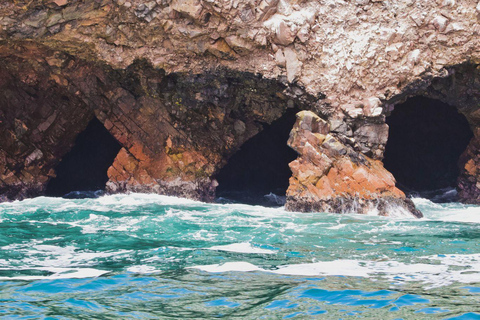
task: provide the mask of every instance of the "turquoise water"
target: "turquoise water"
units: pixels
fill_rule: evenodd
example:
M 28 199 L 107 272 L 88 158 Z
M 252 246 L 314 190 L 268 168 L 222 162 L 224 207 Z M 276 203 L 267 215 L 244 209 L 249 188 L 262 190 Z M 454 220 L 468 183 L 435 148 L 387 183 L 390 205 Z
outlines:
M 229 204 L 208 204 L 158 195 L 131 194 L 107 196 L 96 199 L 66 199 L 42 197 L 18 202 L 0 204 L 0 316 L 9 319 L 210 319 L 214 318 L 243 319 L 480 319 L 480 207 L 457 204 L 436 204 L 424 199 L 415 199 L 417 206 L 425 213 L 425 218 L 419 220 L 406 217 L 387 218 L 375 216 L 291 213 L 278 208 Z

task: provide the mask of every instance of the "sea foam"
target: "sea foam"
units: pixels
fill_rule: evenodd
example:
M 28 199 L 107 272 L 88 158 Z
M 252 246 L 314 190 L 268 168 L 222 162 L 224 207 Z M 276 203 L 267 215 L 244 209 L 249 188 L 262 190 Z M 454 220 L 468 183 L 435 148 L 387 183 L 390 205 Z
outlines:
M 417 282 L 425 284 L 425 289 L 429 289 L 449 285 L 455 282 L 466 283 L 476 283 L 480 282 L 480 254 L 474 254 L 470 255 L 449 255 L 444 257 L 434 256 L 424 257 L 427 263 L 406 263 L 395 261 L 372 261 L 341 259 L 333 261 L 325 261 L 309 263 L 294 264 L 279 266 L 275 269 L 264 269 L 247 262 L 242 261 L 191 267 L 191 269 L 197 269 L 202 271 L 214 273 L 231 272 L 244 272 L 259 271 L 283 275 L 300 276 L 343 276 L 373 278 L 382 278 L 387 279 L 393 282 Z

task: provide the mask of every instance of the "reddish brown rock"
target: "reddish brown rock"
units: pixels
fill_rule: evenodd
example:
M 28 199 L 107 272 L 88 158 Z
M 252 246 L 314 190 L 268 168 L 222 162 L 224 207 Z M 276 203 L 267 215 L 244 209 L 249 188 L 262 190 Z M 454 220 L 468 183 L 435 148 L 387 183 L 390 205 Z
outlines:
M 460 168 L 460 175 L 458 180 L 459 198 L 462 202 L 472 204 L 480 204 L 480 138 L 478 134 L 480 130 L 477 130 L 477 136 L 473 138 L 469 145 L 461 157 L 459 164 Z
M 107 191 L 114 192 L 139 191 L 173 195 L 208 201 L 214 200 L 216 181 L 212 178 L 241 144 L 260 131 L 263 123 L 269 124 L 283 115 L 291 99 L 298 99 L 298 105 L 311 98 L 297 89 L 296 97 L 288 98 L 295 87 L 250 74 L 221 70 L 200 75 L 182 74 L 167 75 L 143 61 L 138 61 L 125 70 L 114 70 L 107 66 L 76 58 L 64 53 L 26 42 L 23 47 L 0 47 L 0 113 L 2 124 L 0 132 L 0 193 L 4 199 L 16 199 L 43 194 L 47 183 L 55 173 L 55 167 L 72 147 L 76 137 L 95 116 L 123 147 L 109 169 Z
M 386 6 L 380 1 L 347 1 L 339 5 L 335 0 L 317 1 L 206 1 L 186 0 L 164 1 L 62 0 L 4 1 L 0 4 L 0 191 L 3 198 L 15 199 L 41 194 L 55 167 L 93 116 L 97 117 L 124 148 L 111 169 L 110 190 L 150 190 L 204 199 L 211 199 L 214 175 L 238 148 L 261 129 L 261 125 L 279 118 L 289 103 L 315 112 L 329 121 L 331 132 L 305 133 L 302 155 L 292 166 L 295 176 L 306 183 L 305 189 L 293 180 L 293 190 L 315 194 L 346 192 L 355 183 L 340 179 L 360 180 L 369 192 L 385 200 L 392 191 L 388 175 L 380 174 L 387 133 L 385 117 L 393 106 L 412 96 L 422 95 L 438 99 L 456 107 L 468 120 L 473 131 L 480 127 L 479 96 L 480 31 L 477 1 L 468 0 L 441 6 L 437 1 L 398 1 L 395 6 Z M 478 198 L 478 148 L 473 145 L 465 152 L 459 185 L 461 201 L 475 203 Z M 402 200 L 400 195 L 392 195 L 393 202 Z
M 405 197 L 404 193 L 395 187 L 395 179 L 383 166 L 379 160 L 374 160 L 354 150 L 351 146 L 343 144 L 340 140 L 330 133 L 328 123 L 310 111 L 303 111 L 297 114 L 297 121 L 291 132 L 288 144 L 299 154 L 299 158 L 290 164 L 293 173 L 287 193 L 286 209 L 300 211 L 371 213 L 374 212 L 387 216 L 399 210 L 410 213 L 417 217 L 423 216 L 414 206 L 410 200 Z

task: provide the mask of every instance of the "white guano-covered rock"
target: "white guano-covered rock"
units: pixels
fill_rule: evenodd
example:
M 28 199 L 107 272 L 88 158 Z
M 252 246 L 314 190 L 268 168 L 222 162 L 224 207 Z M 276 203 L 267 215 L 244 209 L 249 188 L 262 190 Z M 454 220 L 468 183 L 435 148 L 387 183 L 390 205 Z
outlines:
M 375 97 L 369 97 L 364 103 L 364 112 L 366 116 L 375 117 L 380 116 L 383 110 L 381 107 L 381 102 L 379 98 Z
M 299 75 L 301 70 L 302 64 L 298 59 L 297 54 L 292 48 L 288 47 L 287 46 L 284 51 L 287 73 L 287 79 L 289 82 L 293 82 Z
M 408 54 L 407 59 L 408 62 L 410 66 L 414 66 L 414 65 L 418 64 L 420 57 L 420 51 L 419 49 L 415 49 Z
M 171 8 L 176 11 L 182 13 L 189 15 L 191 17 L 196 20 L 200 18 L 202 9 L 202 6 L 199 1 L 195 0 L 173 0 L 171 4 Z
M 445 17 L 441 15 L 439 15 L 434 18 L 431 23 L 437 30 L 441 32 L 445 31 L 446 28 L 448 23 L 448 19 Z
M 442 3 L 442 7 L 450 6 L 451 7 L 455 6 L 456 3 L 455 0 L 444 0 Z
M 278 49 L 275 55 L 275 59 L 278 66 L 282 67 L 286 67 L 286 61 L 285 56 L 282 49 Z

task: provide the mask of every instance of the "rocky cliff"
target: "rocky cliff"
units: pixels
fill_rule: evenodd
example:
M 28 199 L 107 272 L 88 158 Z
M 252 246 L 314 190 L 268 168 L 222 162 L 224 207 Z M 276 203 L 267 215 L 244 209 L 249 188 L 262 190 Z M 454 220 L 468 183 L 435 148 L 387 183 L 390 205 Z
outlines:
M 404 193 L 395 187 L 395 178 L 383 167 L 382 160 L 388 138 L 386 119 L 394 108 L 411 97 L 422 96 L 442 101 L 454 107 L 467 119 L 474 137 L 459 160 L 461 166 L 457 185 L 460 201 L 480 204 L 479 140 L 480 136 L 480 37 L 480 4 L 474 0 L 407 1 L 356 0 L 352 1 L 241 0 L 237 1 L 185 0 L 138 1 L 134 0 L 8 0 L 0 3 L 0 148 L 0 189 L 3 199 L 15 199 L 43 194 L 48 182 L 55 174 L 55 167 L 72 147 L 77 136 L 95 116 L 122 146 L 108 172 L 107 189 L 112 192 L 130 191 L 150 191 L 205 200 L 213 200 L 217 183 L 214 177 L 242 144 L 293 107 L 306 111 L 299 114 L 288 144 L 299 154 L 298 159 L 290 164 L 292 176 L 287 194 L 287 207 L 293 210 L 344 211 L 364 212 L 373 208 L 386 215 L 390 204 L 395 204 L 418 215 Z

